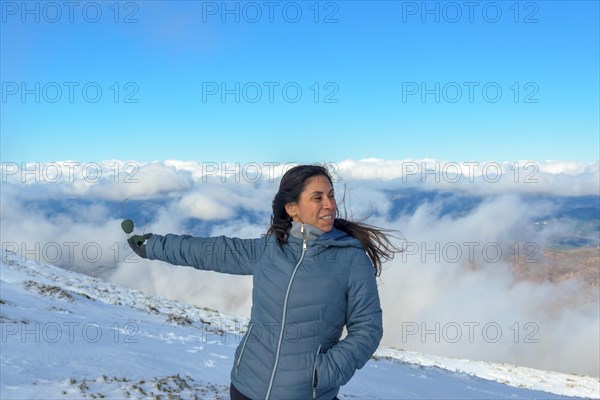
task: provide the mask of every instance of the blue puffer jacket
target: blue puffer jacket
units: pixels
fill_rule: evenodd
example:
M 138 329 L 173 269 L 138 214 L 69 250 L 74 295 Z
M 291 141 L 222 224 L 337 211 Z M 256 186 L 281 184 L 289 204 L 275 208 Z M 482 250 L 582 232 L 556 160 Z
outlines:
M 146 244 L 147 258 L 161 260 L 174 264 L 233 274 L 253 275 L 252 306 L 249 326 L 236 351 L 230 379 L 238 390 L 252 399 L 331 399 L 337 395 L 340 387 L 348 382 L 357 369 L 362 368 L 376 350 L 383 335 L 382 314 L 373 265 L 358 240 L 335 228 L 312 241 L 306 232 L 316 228 L 306 224 L 302 239 L 290 235 L 287 243 L 282 247 L 271 234 L 254 240 L 225 237 L 198 238 L 187 235 L 153 235 Z M 340 341 L 344 325 L 348 335 Z

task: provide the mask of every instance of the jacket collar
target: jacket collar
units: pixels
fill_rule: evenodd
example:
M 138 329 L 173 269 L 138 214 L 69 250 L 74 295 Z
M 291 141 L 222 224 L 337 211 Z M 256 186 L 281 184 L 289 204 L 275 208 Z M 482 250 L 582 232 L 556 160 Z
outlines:
M 325 233 L 325 232 L 321 230 L 313 225 L 294 221 L 292 221 L 292 226 L 290 229 L 290 236 L 303 240 L 305 236 L 307 240 L 315 240 Z M 302 232 L 302 227 L 304 224 L 304 235 Z
M 363 248 L 359 241 L 345 232 L 334 228 L 327 232 L 323 231 L 311 224 L 304 223 L 304 233 L 308 241 L 315 240 L 321 244 L 339 246 L 349 246 Z M 292 226 L 289 232 L 291 238 L 295 238 L 301 241 L 304 239 L 302 231 L 302 223 L 292 221 Z

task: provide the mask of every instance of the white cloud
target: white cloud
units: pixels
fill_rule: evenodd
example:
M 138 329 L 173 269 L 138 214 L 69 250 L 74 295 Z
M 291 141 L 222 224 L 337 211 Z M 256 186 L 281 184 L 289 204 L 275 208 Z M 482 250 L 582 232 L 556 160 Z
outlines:
M 196 218 L 206 220 L 218 220 L 233 217 L 234 211 L 228 204 L 222 202 L 222 199 L 216 199 L 207 194 L 196 192 L 185 194 L 178 202 L 178 206 L 183 214 Z
M 523 261 L 524 253 L 519 254 L 513 245 L 515 240 L 525 240 L 533 244 L 543 244 L 555 228 L 550 226 L 545 229 L 534 230 L 531 221 L 541 210 L 531 208 L 517 197 L 510 195 L 495 198 L 484 202 L 465 216 L 440 216 L 438 204 L 423 204 L 414 213 L 385 224 L 401 230 L 407 241 L 415 245 L 386 265 L 381 277 L 380 291 L 383 304 L 386 334 L 383 341 L 385 345 L 449 356 L 514 363 L 546 369 L 595 375 L 599 374 L 597 338 L 599 334 L 598 293 L 576 279 L 559 283 L 537 283 L 515 280 L 510 263 L 516 257 Z M 500 249 L 509 260 L 496 260 L 496 249 Z M 535 250 L 532 261 L 543 258 L 540 247 Z M 462 255 L 456 259 L 454 250 L 462 248 Z M 487 254 L 484 250 L 487 246 L 493 250 Z
M 139 163 L 132 161 L 111 160 L 98 163 L 79 163 L 72 161 L 21 164 L 11 163 L 2 164 L 2 183 L 23 184 L 23 190 L 32 189 L 37 192 L 32 197 L 37 198 L 39 185 L 43 185 L 45 195 L 51 198 L 63 196 L 91 196 L 97 199 L 120 200 L 127 198 L 146 198 L 160 194 L 167 196 L 207 184 L 234 184 L 242 186 L 272 186 L 284 172 L 296 164 L 268 162 L 236 163 L 205 163 L 171 160 L 163 162 Z M 548 194 L 577 196 L 598 194 L 600 187 L 600 162 L 584 163 L 569 161 L 551 161 L 539 162 L 524 160 L 509 162 L 448 161 L 431 159 L 386 160 L 374 158 L 358 160 L 345 160 L 326 164 L 337 183 L 356 181 L 379 181 L 382 187 L 412 187 L 428 190 L 434 189 L 483 195 L 511 192 Z

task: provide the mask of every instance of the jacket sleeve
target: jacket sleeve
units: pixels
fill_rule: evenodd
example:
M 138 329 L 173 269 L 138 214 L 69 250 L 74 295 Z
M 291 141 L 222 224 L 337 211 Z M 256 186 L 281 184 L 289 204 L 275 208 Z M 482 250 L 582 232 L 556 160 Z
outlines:
M 356 257 L 350 273 L 347 296 L 348 300 L 348 305 L 346 313 L 346 320 L 347 336 L 332 347 L 325 353 L 317 354 L 317 389 L 343 386 L 350 380 L 356 371 L 364 366 L 376 350 L 383 336 L 382 315 L 374 268 L 366 253 L 362 253 L 363 257 Z
M 199 269 L 239 275 L 251 275 L 255 266 L 262 256 L 267 245 L 267 236 L 255 239 L 242 239 L 223 236 L 202 238 L 188 235 L 178 235 L 168 234 L 164 236 L 154 234 L 147 240 L 146 247 L 147 259 L 164 261 L 174 265 L 190 266 Z

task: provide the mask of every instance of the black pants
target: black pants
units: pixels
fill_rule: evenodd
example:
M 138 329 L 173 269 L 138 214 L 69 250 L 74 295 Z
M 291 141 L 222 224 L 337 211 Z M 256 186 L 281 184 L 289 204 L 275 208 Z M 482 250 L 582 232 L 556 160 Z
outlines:
M 231 382 L 230 389 L 230 396 L 231 400 L 251 400 L 251 399 L 239 392 Z
M 241 393 L 237 390 L 233 384 L 231 384 L 230 387 L 230 396 L 231 400 L 251 400 L 251 399 Z M 336 397 L 331 400 L 339 400 L 336 395 Z

